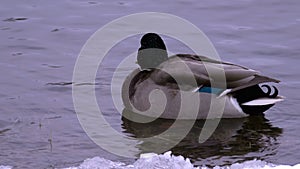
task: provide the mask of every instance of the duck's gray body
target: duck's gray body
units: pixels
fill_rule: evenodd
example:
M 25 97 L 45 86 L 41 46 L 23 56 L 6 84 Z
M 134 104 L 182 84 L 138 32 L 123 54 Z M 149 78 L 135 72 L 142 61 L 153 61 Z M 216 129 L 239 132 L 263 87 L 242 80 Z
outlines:
M 239 65 L 215 60 L 202 56 L 186 54 L 178 54 L 180 55 L 171 56 L 153 69 L 145 70 L 136 69 L 127 77 L 123 85 L 122 92 L 123 101 L 126 108 L 133 111 L 146 116 L 174 119 L 178 118 L 178 114 L 183 100 L 185 102 L 185 106 L 179 118 L 184 119 L 190 119 L 195 118 L 199 119 L 210 118 L 233 118 L 244 117 L 253 114 L 259 114 L 270 108 L 277 102 L 282 100 L 282 96 L 277 96 L 278 92 L 274 86 L 275 93 L 271 95 L 271 87 L 265 86 L 268 90 L 265 94 L 259 84 L 267 82 L 274 82 L 278 84 L 279 80 L 260 75 L 258 72 Z M 215 108 L 210 112 L 212 103 Z M 178 86 L 178 78 L 182 82 Z M 181 95 L 185 95 L 184 100 Z M 195 104 L 195 100 L 200 101 Z M 219 102 L 221 104 L 214 104 Z M 193 112 L 197 113 L 195 116 Z

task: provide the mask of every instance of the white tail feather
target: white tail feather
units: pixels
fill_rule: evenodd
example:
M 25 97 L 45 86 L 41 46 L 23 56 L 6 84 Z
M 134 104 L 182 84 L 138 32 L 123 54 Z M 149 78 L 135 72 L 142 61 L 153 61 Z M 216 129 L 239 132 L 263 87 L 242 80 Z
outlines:
M 223 97 L 224 96 L 228 94 L 232 89 L 228 89 L 224 90 L 222 93 L 221 92 L 217 98 Z
M 283 101 L 284 99 L 283 97 L 279 96 L 280 97 L 272 98 L 261 98 L 253 100 L 248 102 L 242 103 L 242 105 L 253 106 L 267 105 L 274 104 L 278 102 Z

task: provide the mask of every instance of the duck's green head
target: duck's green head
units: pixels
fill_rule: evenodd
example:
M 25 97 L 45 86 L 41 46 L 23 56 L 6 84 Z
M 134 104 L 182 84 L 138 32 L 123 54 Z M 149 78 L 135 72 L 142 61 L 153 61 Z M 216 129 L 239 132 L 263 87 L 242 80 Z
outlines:
M 140 42 L 141 46 L 138 51 L 137 62 L 140 66 L 142 70 L 148 69 L 152 69 L 157 67 L 157 66 L 163 62 L 168 59 L 168 56 L 165 44 L 160 36 L 154 33 L 147 33 L 142 37 Z

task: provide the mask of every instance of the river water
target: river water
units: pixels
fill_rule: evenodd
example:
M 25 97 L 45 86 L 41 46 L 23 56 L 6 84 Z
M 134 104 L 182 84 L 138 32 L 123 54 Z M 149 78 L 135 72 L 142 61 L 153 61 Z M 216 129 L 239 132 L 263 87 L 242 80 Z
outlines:
M 286 97 L 285 101 L 276 105 L 266 112 L 266 117 L 253 117 L 241 119 L 228 119 L 222 120 L 213 136 L 206 143 L 200 144 L 196 141 L 204 121 L 197 121 L 189 135 L 175 147 L 170 150 L 175 154 L 190 158 L 194 165 L 221 166 L 256 159 L 278 164 L 294 165 L 300 162 L 299 120 L 300 80 L 299 76 L 300 34 L 300 1 L 289 0 L 283 1 L 276 0 L 270 1 L 249 0 L 215 1 L 209 1 L 177 0 L 167 3 L 155 0 L 151 1 L 84 1 L 76 0 L 42 1 L 28 0 L 24 1 L 10 0 L 3 0 L 0 6 L 0 76 L 0 165 L 7 165 L 16 168 L 59 168 L 79 165 L 85 159 L 97 156 L 110 160 L 123 162 L 127 164 L 133 163 L 135 159 L 118 156 L 104 150 L 92 141 L 82 128 L 78 120 L 73 106 L 72 93 L 72 82 L 73 70 L 78 54 L 89 37 L 100 28 L 109 22 L 123 16 L 139 12 L 161 12 L 173 14 L 188 20 L 202 30 L 212 42 L 223 60 L 233 62 L 260 71 L 264 74 L 281 80 L 280 84 L 276 85 L 280 90 L 280 94 Z M 115 110 L 110 97 L 110 87 L 112 75 L 116 66 L 122 58 L 138 50 L 140 36 L 138 35 L 127 39 L 116 46 L 109 52 L 99 69 L 95 84 L 98 102 L 103 110 L 103 114 L 110 125 L 122 134 L 132 137 L 136 144 L 127 146 L 137 148 L 141 153 L 159 151 L 160 145 L 139 141 L 140 137 L 152 136 L 163 131 L 174 122 L 167 120 L 158 120 L 146 125 L 133 123 L 121 117 L 120 113 Z M 175 40 L 165 37 L 168 49 L 174 53 L 186 53 L 187 49 Z M 115 31 L 122 31 L 122 25 Z M 119 143 L 111 141 L 110 146 Z

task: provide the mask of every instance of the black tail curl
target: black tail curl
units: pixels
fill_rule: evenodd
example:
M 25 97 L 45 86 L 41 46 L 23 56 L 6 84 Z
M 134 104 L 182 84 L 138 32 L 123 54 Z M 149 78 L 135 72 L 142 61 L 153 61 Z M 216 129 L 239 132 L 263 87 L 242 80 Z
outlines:
M 271 86 L 265 84 L 260 87 L 259 85 L 255 85 L 235 92 L 234 91 L 233 95 L 237 100 L 244 112 L 251 115 L 256 115 L 261 114 L 268 109 L 273 106 L 273 104 L 269 105 L 253 106 L 248 106 L 242 105 L 242 104 L 256 99 L 265 97 L 270 98 L 276 98 L 278 95 L 278 89 L 274 86 L 273 85 L 271 89 Z M 262 88 L 266 88 L 267 90 L 265 93 L 262 89 Z M 274 89 L 273 94 L 272 92 L 272 88 Z
M 278 89 L 274 86 L 272 86 L 273 90 L 274 88 L 273 95 L 272 92 L 271 86 L 265 84 L 260 87 L 259 85 L 255 85 L 235 92 L 234 91 L 233 95 L 237 100 L 240 104 L 253 100 L 260 98 L 266 97 L 269 98 L 276 98 L 278 95 Z M 266 88 L 267 90 L 265 93 L 262 89 L 262 88 Z
M 278 89 L 274 86 L 272 86 L 274 90 L 274 93 L 271 95 L 272 90 L 270 86 L 268 85 L 263 85 L 260 87 L 264 87 L 267 88 L 267 92 L 265 93 L 266 95 L 266 97 L 272 98 L 276 98 L 278 95 Z

